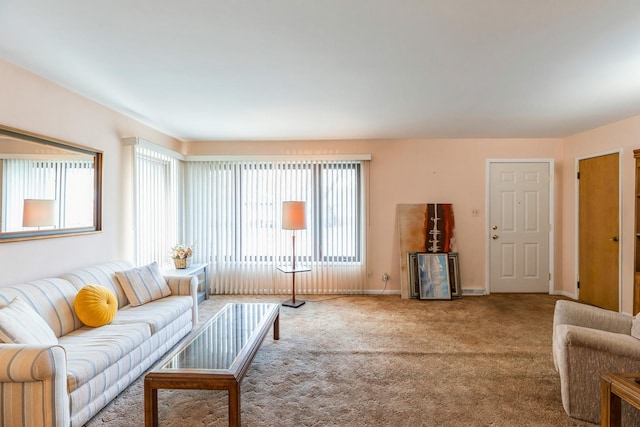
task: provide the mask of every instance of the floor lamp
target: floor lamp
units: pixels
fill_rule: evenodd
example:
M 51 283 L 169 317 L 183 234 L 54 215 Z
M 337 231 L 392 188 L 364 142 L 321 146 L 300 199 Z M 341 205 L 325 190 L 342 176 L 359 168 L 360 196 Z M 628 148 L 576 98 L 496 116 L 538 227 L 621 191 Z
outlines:
M 282 305 L 296 308 L 304 304 L 306 301 L 296 301 L 295 292 L 295 278 L 296 272 L 310 271 L 310 268 L 303 268 L 296 266 L 296 256 L 295 231 L 306 229 L 306 223 L 305 202 L 301 201 L 283 201 L 282 218 L 282 229 L 287 230 L 292 230 L 292 263 L 291 267 L 277 267 L 280 271 L 292 274 L 292 299 L 282 303 Z

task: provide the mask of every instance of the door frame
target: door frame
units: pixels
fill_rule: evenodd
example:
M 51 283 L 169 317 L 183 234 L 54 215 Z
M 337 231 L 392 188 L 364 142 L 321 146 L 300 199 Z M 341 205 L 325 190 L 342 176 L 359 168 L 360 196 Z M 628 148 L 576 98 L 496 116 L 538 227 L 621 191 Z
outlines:
M 579 171 L 579 162 L 583 160 L 613 154 L 618 154 L 619 165 L 618 182 L 619 191 L 618 200 L 618 237 L 619 241 L 618 248 L 618 303 L 619 307 L 618 311 L 622 313 L 622 260 L 623 254 L 622 250 L 624 237 L 622 231 L 622 209 L 623 193 L 622 189 L 623 185 L 623 148 L 576 157 L 574 161 L 574 169 L 573 173 L 574 181 L 574 227 L 575 231 L 574 256 L 574 280 L 573 295 L 566 295 L 576 300 L 580 299 L 578 286 L 579 276 L 579 248 L 579 180 L 576 178 Z
M 549 219 L 550 227 L 548 236 L 549 258 L 549 273 L 550 275 L 548 293 L 553 294 L 555 278 L 554 270 L 554 258 L 555 248 L 554 241 L 555 219 L 555 190 L 555 180 L 554 159 L 543 158 L 541 159 L 486 159 L 486 191 L 485 214 L 485 241 L 486 247 L 485 251 L 486 255 L 485 264 L 485 294 L 490 294 L 490 260 L 491 229 L 490 218 L 490 208 L 491 204 L 490 200 L 491 192 L 491 165 L 494 163 L 547 163 L 549 168 Z

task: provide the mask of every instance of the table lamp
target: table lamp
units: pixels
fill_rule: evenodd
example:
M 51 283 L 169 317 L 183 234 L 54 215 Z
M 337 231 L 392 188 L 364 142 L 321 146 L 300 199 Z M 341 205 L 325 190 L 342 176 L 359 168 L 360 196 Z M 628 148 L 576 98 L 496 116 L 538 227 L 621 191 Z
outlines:
M 55 226 L 55 200 L 45 199 L 24 199 L 23 214 L 23 227 L 32 227 Z

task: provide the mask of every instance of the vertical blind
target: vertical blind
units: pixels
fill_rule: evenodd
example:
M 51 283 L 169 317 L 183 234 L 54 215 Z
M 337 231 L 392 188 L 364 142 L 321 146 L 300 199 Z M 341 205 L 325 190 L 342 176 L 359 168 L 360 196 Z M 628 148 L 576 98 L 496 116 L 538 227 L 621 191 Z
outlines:
M 68 228 L 85 227 L 93 224 L 93 205 L 82 201 L 94 199 L 94 167 L 93 160 L 41 160 L 19 159 L 4 159 L 3 164 L 3 183 L 12 183 L 10 188 L 3 188 L 3 231 L 10 231 L 22 230 L 23 206 L 25 199 L 43 199 L 56 200 L 56 223 L 55 228 Z
M 160 265 L 170 263 L 169 254 L 170 247 L 178 243 L 180 219 L 180 197 L 182 184 L 180 179 L 181 163 L 178 159 L 141 145 L 134 145 L 134 190 L 135 228 L 135 261 L 137 265 L 144 265 L 155 261 Z
M 185 220 L 185 234 L 187 243 L 195 243 L 194 261 L 211 263 L 212 293 L 229 294 L 285 294 L 291 292 L 291 276 L 277 271 L 277 266 L 291 264 L 293 250 L 292 231 L 281 229 L 282 201 L 306 201 L 307 229 L 296 231 L 296 264 L 312 268 L 310 272 L 296 274 L 296 292 L 320 294 L 327 293 L 362 293 L 366 284 L 365 217 L 366 197 L 365 186 L 367 170 L 363 161 L 196 161 L 186 163 Z

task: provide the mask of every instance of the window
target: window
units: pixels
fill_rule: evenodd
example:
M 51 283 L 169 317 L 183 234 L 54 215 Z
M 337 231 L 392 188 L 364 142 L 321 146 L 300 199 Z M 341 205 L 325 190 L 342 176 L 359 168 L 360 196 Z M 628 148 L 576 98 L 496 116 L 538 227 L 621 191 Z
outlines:
M 317 216 L 318 243 L 316 247 L 316 257 L 335 262 L 361 262 L 361 252 L 362 226 L 361 222 L 362 202 L 360 181 L 361 163 L 350 164 L 328 165 L 320 169 L 319 174 L 320 178 L 318 190 L 316 194 Z
M 237 169 L 237 178 L 239 182 L 240 194 L 233 209 L 237 211 L 240 222 L 236 230 L 240 236 L 238 250 L 238 257 L 245 260 L 270 258 L 273 254 L 268 243 L 281 234 L 280 226 L 281 208 L 282 201 L 289 200 L 274 183 L 291 183 L 298 187 L 298 196 L 291 195 L 292 199 L 307 201 L 307 227 L 310 231 L 310 245 L 306 245 L 298 254 L 302 261 L 311 262 L 317 261 L 334 262 L 359 262 L 361 253 L 360 248 L 361 224 L 359 214 L 360 210 L 360 163 L 345 163 L 275 164 L 266 163 L 243 166 Z
M 180 212 L 179 194 L 181 194 L 179 177 L 180 161 L 173 157 L 154 150 L 141 145 L 134 145 L 134 192 L 135 214 L 135 261 L 137 265 L 144 265 L 155 261 L 161 266 L 169 261 L 169 248 L 178 243 Z
M 223 161 L 205 162 L 187 162 L 187 208 L 186 212 L 187 236 L 197 242 L 196 251 L 206 251 L 208 260 L 213 264 L 212 271 L 220 276 L 220 281 L 234 282 L 222 292 L 275 292 L 279 290 L 277 278 L 270 277 L 278 264 L 291 263 L 292 251 L 291 231 L 281 230 L 282 202 L 292 200 L 306 201 L 307 229 L 296 231 L 296 262 L 310 265 L 315 273 L 306 275 L 316 277 L 309 282 L 322 282 L 319 278 L 324 274 L 325 278 L 341 271 L 364 271 L 364 232 L 363 161 Z M 260 281 L 256 286 L 246 282 L 248 274 Z M 354 284 L 350 280 L 343 285 L 351 290 Z M 308 290 L 315 291 L 321 290 L 313 284 Z M 356 288 L 365 280 L 361 277 Z

